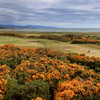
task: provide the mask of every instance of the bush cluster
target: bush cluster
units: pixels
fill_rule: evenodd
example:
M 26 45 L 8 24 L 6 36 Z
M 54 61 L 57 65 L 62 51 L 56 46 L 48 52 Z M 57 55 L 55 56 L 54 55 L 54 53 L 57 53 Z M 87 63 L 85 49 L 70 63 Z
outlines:
M 100 39 L 95 39 L 97 40 L 91 39 L 74 39 L 72 42 L 72 44 L 100 44 Z
M 41 97 L 43 100 L 49 100 L 50 98 L 49 88 L 49 84 L 48 83 L 41 80 L 37 80 L 28 82 L 24 85 L 22 84 L 18 84 L 16 79 L 12 78 L 7 78 L 7 83 L 6 87 L 7 91 L 5 91 L 4 95 L 3 100 L 36 100 L 37 97 Z
M 14 33 L 0 33 L 0 36 L 11 36 L 15 37 L 26 38 L 26 36 L 24 35 L 19 34 L 17 33 L 18 34 Z
M 28 36 L 28 38 L 41 38 L 46 39 L 55 40 L 63 42 L 67 42 L 71 41 L 75 39 L 83 39 L 83 38 L 87 39 L 89 37 L 78 35 L 41 35 L 39 36 Z
M 69 54 L 65 54 L 60 52 L 47 49 L 37 48 L 39 49 L 32 48 L 26 47 L 28 48 L 23 48 L 15 46 L 11 44 L 6 44 L 8 45 L 0 46 L 0 73 L 0 100 L 84 100 L 93 99 L 98 100 L 99 97 L 100 99 L 100 74 L 95 71 L 93 67 L 88 67 L 84 64 L 88 62 L 88 66 L 92 65 L 95 61 L 94 66 L 97 67 L 100 63 L 100 58 L 92 57 L 88 57 L 83 54 L 79 55 Z
M 78 35 L 72 35 L 74 34 L 70 35 L 53 35 L 51 34 L 50 36 L 50 32 L 47 36 L 45 32 L 44 35 L 37 36 L 35 35 L 28 36 L 16 33 L 0 33 L 1 36 L 11 36 L 23 38 L 36 38 L 37 39 L 41 38 L 46 39 L 55 40 L 63 42 L 70 42 L 74 44 L 100 44 L 100 39 L 90 39 L 92 38 L 88 36 Z M 44 33 L 39 33 L 42 34 Z M 59 34 L 58 32 L 57 34 Z

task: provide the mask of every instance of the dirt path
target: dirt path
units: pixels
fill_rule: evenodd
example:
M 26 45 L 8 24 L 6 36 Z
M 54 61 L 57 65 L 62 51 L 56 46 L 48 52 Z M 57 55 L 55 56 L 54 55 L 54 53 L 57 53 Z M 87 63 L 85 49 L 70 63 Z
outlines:
M 67 47 L 70 51 L 75 52 L 79 54 L 82 53 L 86 54 L 87 56 L 91 56 L 100 57 L 100 49 L 92 48 L 92 53 L 88 53 L 88 51 L 90 48 L 90 47 L 80 44 L 71 44 L 67 43 L 66 45 L 66 49 Z

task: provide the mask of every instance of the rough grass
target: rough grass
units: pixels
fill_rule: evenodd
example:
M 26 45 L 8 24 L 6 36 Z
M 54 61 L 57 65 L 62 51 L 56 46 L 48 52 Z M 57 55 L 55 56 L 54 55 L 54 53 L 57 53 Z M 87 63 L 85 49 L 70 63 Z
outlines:
M 80 53 L 78 54 L 83 53 L 87 55 L 87 56 L 91 56 L 100 57 L 100 45 L 92 44 L 72 44 L 64 42 L 57 41 L 55 40 L 41 39 L 32 39 L 22 38 L 7 36 L 0 36 L 0 45 L 9 44 L 13 44 L 18 46 L 27 47 L 33 47 L 38 48 L 36 47 L 48 48 L 60 51 L 72 53 Z M 37 42 L 35 41 L 39 42 L 37 44 L 35 43 L 28 43 L 28 41 L 33 41 Z M 93 52 L 91 53 L 86 52 L 91 48 Z
M 92 44 L 94 45 L 90 44 L 72 44 L 66 43 L 67 47 L 66 45 L 67 49 L 69 47 L 72 52 L 75 52 L 81 54 L 79 53 L 83 53 L 87 55 L 87 56 L 91 56 L 100 57 L 100 45 Z M 88 51 L 91 47 L 92 51 L 92 53 L 88 53 Z

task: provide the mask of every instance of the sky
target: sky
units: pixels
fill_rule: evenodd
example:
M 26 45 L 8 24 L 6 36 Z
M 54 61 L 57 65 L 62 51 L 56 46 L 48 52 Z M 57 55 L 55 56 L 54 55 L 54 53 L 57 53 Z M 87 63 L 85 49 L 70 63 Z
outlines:
M 100 0 L 0 0 L 0 24 L 4 24 L 4 25 L 8 24 L 19 25 L 34 25 L 51 26 L 63 28 L 100 28 Z

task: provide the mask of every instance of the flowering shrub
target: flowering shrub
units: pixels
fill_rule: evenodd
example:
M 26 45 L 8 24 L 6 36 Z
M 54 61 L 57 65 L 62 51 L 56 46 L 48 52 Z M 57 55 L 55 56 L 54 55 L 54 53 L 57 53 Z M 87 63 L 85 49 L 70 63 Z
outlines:
M 0 31 L 0 36 L 10 36 L 24 38 L 37 38 L 35 39 L 41 38 L 46 39 L 55 40 L 63 42 L 67 42 L 71 41 L 71 43 L 76 44 L 100 44 L 100 39 L 93 39 L 88 36 L 79 35 L 75 35 L 71 34 L 70 36 L 70 34 L 68 35 L 64 34 L 66 35 L 52 35 L 50 32 L 49 34 L 45 32 L 39 32 L 40 35 L 41 34 L 45 34 L 43 35 L 37 36 L 35 35 L 29 36 L 21 34 L 11 33 L 5 32 L 7 33 L 1 32 Z M 38 32 L 33 32 L 37 34 L 38 34 Z
M 7 80 L 3 79 L 1 80 L 0 81 L 0 100 L 4 99 L 3 98 L 3 95 L 6 90 L 7 90 L 5 85 L 7 85 Z
M 62 36 L 56 35 L 41 35 L 39 36 L 28 36 L 28 38 L 41 38 L 46 39 L 55 40 L 63 42 L 67 42 L 71 41 L 71 43 L 76 44 L 100 44 L 100 39 L 96 39 L 96 40 L 91 38 L 87 36 L 77 35 L 60 35 Z
M 75 39 L 71 41 L 73 42 L 71 43 L 76 44 L 100 44 L 100 39 L 95 39 L 97 40 L 91 39 Z
M 58 84 L 58 87 L 56 91 L 55 92 L 55 100 L 58 100 L 56 99 L 61 100 L 71 100 L 74 96 L 74 98 L 78 96 L 76 95 L 82 95 L 77 99 L 83 99 L 86 100 L 84 99 L 88 96 L 92 97 L 91 96 L 95 95 L 95 94 L 100 96 L 100 92 L 99 94 L 100 90 L 98 87 L 99 86 L 94 86 L 92 82 L 88 80 L 86 81 L 85 81 L 81 79 L 76 79 L 78 78 L 74 79 L 71 81 L 67 82 L 65 81 Z
M 55 40 L 63 42 L 67 42 L 72 41 L 79 39 L 82 39 L 80 40 L 84 39 L 88 39 L 89 37 L 78 35 L 60 35 L 62 36 L 56 35 L 41 35 L 39 36 L 28 36 L 28 38 L 41 38 L 46 39 Z
M 0 73 L 0 99 L 7 100 L 11 99 L 12 100 L 39 100 L 51 100 L 49 99 L 56 100 L 65 100 L 80 99 L 84 100 L 90 98 L 99 98 L 100 94 L 100 74 L 95 72 L 95 67 L 99 68 L 100 62 L 100 58 L 94 57 L 88 57 L 83 54 L 80 55 L 76 54 L 77 55 L 71 54 L 66 54 L 59 52 L 47 49 L 40 48 L 34 49 L 36 48 L 28 48 L 30 47 L 24 48 L 18 47 L 11 44 L 6 44 L 8 45 L 0 46 Z M 90 68 L 86 67 L 90 65 Z
M 18 34 L 14 33 L 5 33 L 1 32 L 0 35 L 1 36 L 10 36 L 24 38 L 38 38 L 36 39 L 41 38 L 46 39 L 55 40 L 63 42 L 67 42 L 71 41 L 71 43 L 76 44 L 100 44 L 100 39 L 96 39 L 96 40 L 89 37 L 90 36 L 76 35 L 49 35 L 51 34 L 47 35 L 46 34 L 48 33 L 44 33 L 45 35 L 36 36 L 36 35 L 29 36 L 21 34 L 16 33 Z M 39 34 L 41 34 L 40 32 Z M 42 33 L 43 35 L 43 32 Z
M 79 64 L 80 62 L 80 64 L 88 66 L 98 72 L 100 72 L 100 58 L 98 57 L 90 57 L 83 55 L 85 54 L 79 54 L 81 55 L 78 54 L 76 55 L 66 55 L 68 60 L 70 60 L 70 62 L 74 63 L 75 62 Z
M 12 36 L 16 37 L 27 38 L 25 37 L 27 36 L 23 35 L 16 33 L 18 34 L 14 33 L 0 33 L 0 36 Z
M 40 97 L 38 97 L 34 100 L 44 100 Z M 32 100 L 33 100 L 33 99 L 32 98 Z

